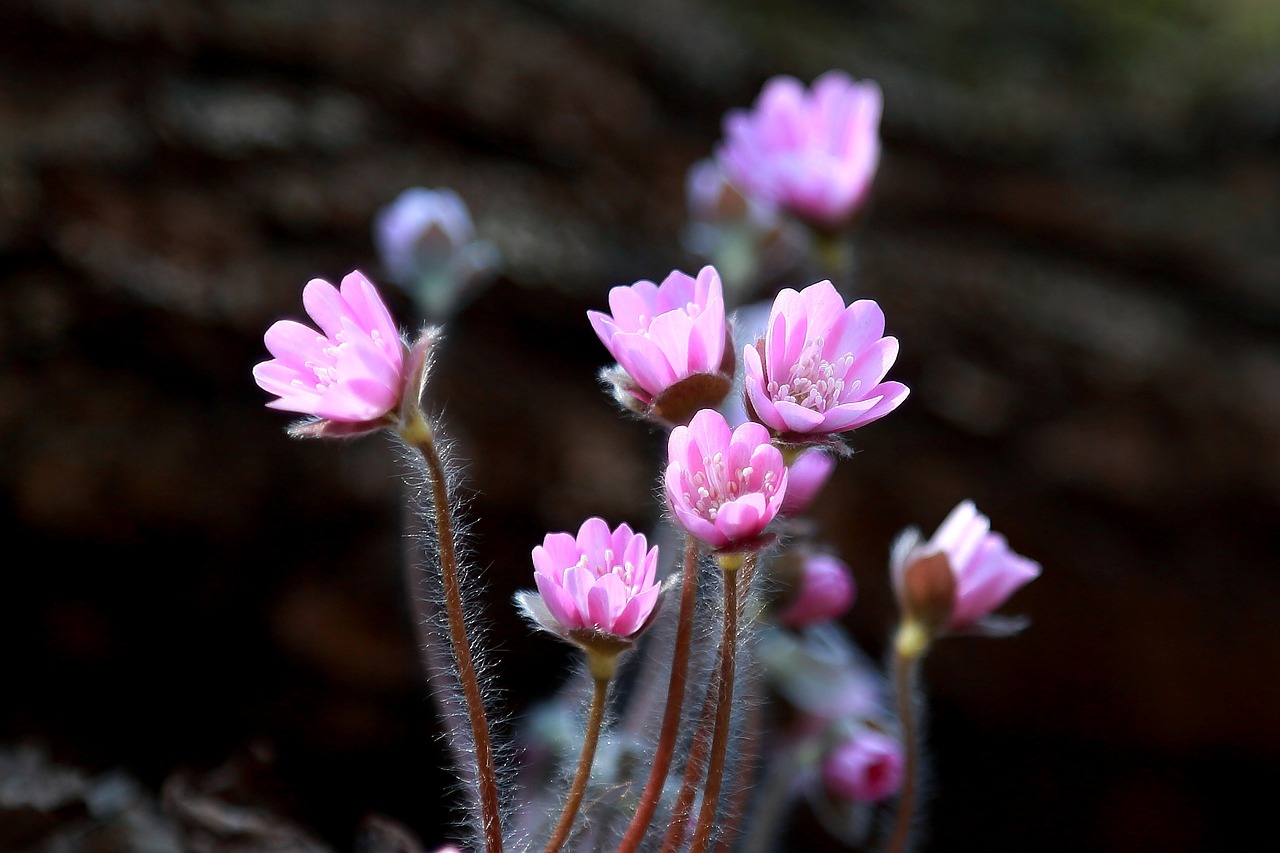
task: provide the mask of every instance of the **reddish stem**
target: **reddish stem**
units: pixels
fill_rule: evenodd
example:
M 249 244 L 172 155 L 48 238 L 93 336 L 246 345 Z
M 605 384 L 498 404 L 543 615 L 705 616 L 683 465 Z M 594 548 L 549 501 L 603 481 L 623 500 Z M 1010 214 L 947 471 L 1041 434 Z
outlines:
M 429 474 L 442 581 L 449 631 L 476 752 L 477 780 L 486 853 L 501 853 L 503 848 L 496 766 L 488 723 L 466 629 L 456 552 L 452 515 L 445 471 L 429 426 L 422 419 L 402 430 L 402 437 L 421 452 Z
M 706 853 L 719 803 L 720 788 L 722 783 L 732 711 L 737 643 L 739 571 L 727 569 L 724 573 L 724 626 L 721 647 L 721 669 L 718 687 L 717 712 L 704 793 L 690 853 Z
M 665 709 L 651 771 L 632 820 L 617 849 L 617 853 L 634 853 L 642 842 L 661 797 L 673 757 L 677 738 L 686 684 L 696 598 L 699 548 L 697 540 L 690 534 L 686 539 L 680 605 L 674 649 Z

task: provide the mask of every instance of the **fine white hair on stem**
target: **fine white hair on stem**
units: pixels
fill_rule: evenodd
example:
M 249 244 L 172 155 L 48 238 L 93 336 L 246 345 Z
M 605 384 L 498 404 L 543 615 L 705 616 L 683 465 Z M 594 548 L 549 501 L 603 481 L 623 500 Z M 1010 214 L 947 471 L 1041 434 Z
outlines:
M 471 728 L 446 611 L 437 520 L 430 471 L 419 451 L 404 447 L 401 457 L 411 512 L 406 521 L 408 535 L 409 587 L 418 639 L 429 686 L 440 713 L 444 735 L 457 770 L 464 795 L 461 821 L 479 844 L 484 835 L 476 742 Z M 512 753 L 507 739 L 497 734 L 506 728 L 505 721 L 495 723 L 499 698 L 492 681 L 492 663 L 485 653 L 484 626 L 477 616 L 483 583 L 471 562 L 468 541 L 469 524 L 465 520 L 465 504 L 460 495 L 460 477 L 451 457 L 451 443 L 440 439 L 438 429 L 432 427 L 432 439 L 441 464 L 449 506 L 445 508 L 452 522 L 454 558 L 462 601 L 465 630 L 470 642 L 472 661 L 486 717 L 490 720 L 491 743 L 498 786 L 500 812 L 508 819 L 515 807 L 512 794 Z

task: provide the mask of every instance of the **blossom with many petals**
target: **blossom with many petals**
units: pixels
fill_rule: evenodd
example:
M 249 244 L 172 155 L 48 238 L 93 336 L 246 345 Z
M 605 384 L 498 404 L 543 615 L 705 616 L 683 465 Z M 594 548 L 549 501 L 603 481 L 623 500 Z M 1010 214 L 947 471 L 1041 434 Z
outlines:
M 698 412 L 687 426 L 676 426 L 669 438 L 669 453 L 664 482 L 666 496 L 678 522 L 691 534 L 714 548 L 727 551 L 749 550 L 755 546 L 767 526 L 778 513 L 786 492 L 788 474 L 781 452 L 772 445 L 768 431 L 758 424 L 749 421 L 731 430 L 723 416 L 714 410 L 705 409 Z
M 721 280 L 714 267 L 705 266 L 695 279 L 680 271 L 672 271 L 660 286 L 648 280 L 613 288 L 609 295 L 611 314 L 590 310 L 587 315 L 596 333 L 622 369 L 622 374 L 606 371 L 605 377 L 614 387 L 619 400 L 630 408 L 639 407 L 669 421 L 682 422 L 699 408 L 719 404 L 731 387 L 732 351 L 726 352 L 726 322 Z
M 789 288 L 780 291 L 773 304 L 764 338 L 744 350 L 746 399 L 755 418 L 788 440 L 805 440 L 855 429 L 888 414 L 905 399 L 910 390 L 897 381 L 882 381 L 898 355 L 898 339 L 884 336 L 884 315 L 874 300 L 860 299 L 847 306 L 830 281 L 823 280 L 798 292 Z
M 862 729 L 840 742 L 825 759 L 822 766 L 822 779 L 826 790 L 834 799 L 870 803 L 880 802 L 897 794 L 903 784 L 905 763 L 902 745 L 887 735 L 871 729 Z
M 261 388 L 279 397 L 266 405 L 345 424 L 374 423 L 397 408 L 405 391 L 407 349 L 390 314 L 372 283 L 357 270 L 343 278 L 340 289 L 321 279 L 311 280 L 303 290 L 303 306 L 320 331 L 293 320 L 278 321 L 267 330 L 264 341 L 273 359 L 258 364 L 252 373 Z
M 892 563 L 894 586 L 904 613 L 931 631 L 1006 633 L 1021 626 L 1015 620 L 996 621 L 991 615 L 1014 591 L 1040 575 L 1041 568 L 1038 563 L 1014 552 L 1002 535 L 991 531 L 989 518 L 977 511 L 972 501 L 964 501 L 954 508 L 929 541 L 921 543 L 918 531 L 908 530 L 894 545 Z
M 883 99 L 879 87 L 872 81 L 857 82 L 843 71 L 832 70 L 819 77 L 808 91 L 792 76 L 777 76 L 766 83 L 751 110 L 731 110 L 724 118 L 724 139 L 716 154 L 731 179 L 750 197 L 781 206 L 805 220 L 822 227 L 838 227 L 851 218 L 865 203 L 878 165 L 880 153 L 879 126 Z
M 655 611 L 662 585 L 656 579 L 658 547 L 648 548 L 646 537 L 622 523 L 612 532 L 604 520 L 594 516 L 583 523 L 576 536 L 568 532 L 551 533 L 531 552 L 541 606 L 526 593 L 520 600 L 521 605 L 540 626 L 571 641 L 588 644 L 601 637 L 615 641 L 632 639 L 646 627 Z

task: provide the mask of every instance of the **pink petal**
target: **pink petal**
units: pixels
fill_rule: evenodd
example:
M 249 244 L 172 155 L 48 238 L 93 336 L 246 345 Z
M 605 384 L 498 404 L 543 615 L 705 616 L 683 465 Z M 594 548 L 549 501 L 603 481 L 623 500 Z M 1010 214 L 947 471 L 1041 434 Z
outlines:
M 761 533 L 771 519 L 768 515 L 765 497 L 758 493 L 749 493 L 720 507 L 715 523 L 717 530 L 730 542 L 753 538 Z
M 784 425 L 783 431 L 806 433 L 816 431 L 823 427 L 825 420 L 824 414 L 785 400 L 775 401 L 775 407 Z
M 321 279 L 312 279 L 303 289 L 303 305 L 308 314 L 330 340 L 335 342 L 342 329 L 343 317 L 347 314 L 348 306 L 336 287 Z
M 582 626 L 575 604 L 562 587 L 551 579 L 540 573 L 535 573 L 535 582 L 544 603 L 555 619 L 565 630 L 574 630 Z
M 264 342 L 269 352 L 282 363 L 300 371 L 311 372 L 305 363 L 310 362 L 329 363 L 332 359 L 323 351 L 331 342 L 312 328 L 292 320 L 282 320 L 276 322 L 269 328 L 264 336 Z
M 841 311 L 832 324 L 823 346 L 823 357 L 833 362 L 845 353 L 859 357 L 883 336 L 885 322 L 882 310 L 874 300 L 865 299 L 856 301 Z

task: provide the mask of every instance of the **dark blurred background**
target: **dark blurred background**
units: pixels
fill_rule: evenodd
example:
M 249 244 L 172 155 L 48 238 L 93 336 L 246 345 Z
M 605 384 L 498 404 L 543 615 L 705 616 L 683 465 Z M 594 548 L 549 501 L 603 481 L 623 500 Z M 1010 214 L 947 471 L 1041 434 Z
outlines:
M 894 374 L 915 390 L 900 412 L 861 431 L 817 512 L 824 531 L 854 567 L 862 593 L 846 624 L 875 655 L 893 620 L 884 574 L 889 539 L 909 523 L 931 529 L 966 496 L 1045 571 L 1005 609 L 1033 619 L 1017 640 L 951 639 L 927 660 L 933 780 L 925 851 L 1269 850 L 1280 751 L 1280 5 L 1244 0 L 981 2 L 538 2 L 9 0 L 0 6 L 0 533 L 6 541 L 0 619 L 0 847 L 49 850 L 71 838 L 94 850 L 141 846 L 118 839 L 178 822 L 190 847 L 261 837 L 352 850 L 363 815 L 384 814 L 434 844 L 447 840 L 446 778 L 401 593 L 400 480 L 388 441 L 292 442 L 250 377 L 268 323 L 299 312 L 302 283 L 360 268 L 379 278 L 368 226 L 373 213 L 410 185 L 455 187 L 506 259 L 505 274 L 452 324 L 432 390 L 468 473 L 476 562 L 485 567 L 502 683 L 513 715 L 568 671 L 563 652 L 516 622 L 509 595 L 530 583 L 529 549 L 546 531 L 575 528 L 585 516 L 650 520 L 660 439 L 615 413 L 593 377 L 606 358 L 583 316 L 614 286 L 697 264 L 680 249 L 685 169 L 712 150 L 724 109 L 749 104 L 768 75 L 842 68 L 885 89 L 885 154 L 858 252 L 858 292 L 880 300 L 903 350 Z M 28 792 L 60 778 L 65 799 L 38 809 Z M 809 849 L 813 821 L 800 815 L 794 849 Z M 133 829 L 100 829 L 129 802 Z

